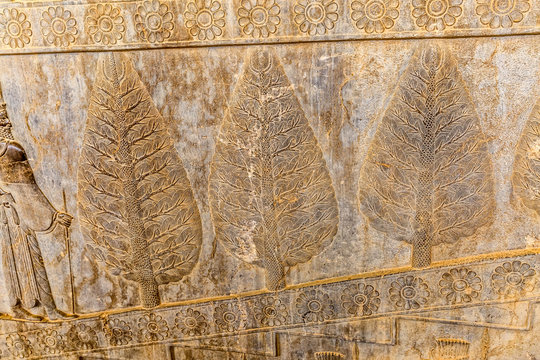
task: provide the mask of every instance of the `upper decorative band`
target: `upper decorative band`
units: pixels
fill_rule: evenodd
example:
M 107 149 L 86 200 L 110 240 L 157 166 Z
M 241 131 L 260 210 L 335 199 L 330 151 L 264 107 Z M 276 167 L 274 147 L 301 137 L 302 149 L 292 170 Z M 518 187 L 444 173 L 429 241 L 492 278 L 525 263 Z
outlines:
M 149 0 L 123 2 L 95 3 L 51 2 L 47 5 L 40 3 L 26 3 L 0 2 L 0 54 L 119 50 L 153 48 L 215 46 L 373 39 L 385 39 L 496 36 L 540 33 L 535 18 L 535 2 L 530 0 L 266 0 L 195 0 L 171 2 Z

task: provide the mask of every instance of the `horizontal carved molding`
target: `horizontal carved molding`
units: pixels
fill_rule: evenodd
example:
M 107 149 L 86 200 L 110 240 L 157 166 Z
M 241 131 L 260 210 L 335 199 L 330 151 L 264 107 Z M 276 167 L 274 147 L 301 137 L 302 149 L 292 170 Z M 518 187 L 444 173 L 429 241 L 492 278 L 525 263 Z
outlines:
M 414 0 L 324 0 L 309 2 L 302 0 L 285 1 L 281 0 L 269 1 L 258 7 L 256 0 L 239 1 L 235 0 L 189 1 L 168 2 L 153 0 L 103 3 L 63 2 L 0 2 L 0 54 L 100 51 L 161 48 L 223 46 L 335 41 L 498 36 L 539 34 L 540 28 L 536 20 L 539 11 L 538 2 L 527 0 L 510 0 L 511 7 L 497 1 L 479 0 L 442 0 L 436 1 Z
M 24 358 L 41 358 L 45 356 L 119 347 L 131 347 L 144 344 L 177 342 L 265 331 L 276 331 L 323 324 L 347 322 L 362 319 L 416 315 L 436 311 L 502 304 L 518 300 L 535 302 L 540 300 L 539 273 L 536 267 L 539 262 L 539 253 L 496 259 L 483 258 L 474 262 L 448 264 L 427 269 L 423 271 L 409 270 L 386 274 L 372 274 L 366 277 L 286 289 L 282 291 L 253 294 L 240 294 L 223 299 L 208 299 L 158 308 L 148 312 L 139 309 L 88 315 L 82 318 L 61 323 L 19 323 L 18 330 L 0 336 L 0 347 L 2 353 Z

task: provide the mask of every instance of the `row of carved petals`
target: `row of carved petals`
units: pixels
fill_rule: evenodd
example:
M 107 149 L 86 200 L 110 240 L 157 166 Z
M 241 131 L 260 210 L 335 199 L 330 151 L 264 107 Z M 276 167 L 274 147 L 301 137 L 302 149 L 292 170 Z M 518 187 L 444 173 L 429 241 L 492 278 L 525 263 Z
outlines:
M 267 328 L 302 323 L 318 323 L 335 319 L 370 316 L 379 312 L 383 301 L 388 302 L 389 310 L 404 311 L 421 309 L 439 301 L 447 305 L 458 305 L 479 301 L 485 286 L 477 272 L 468 267 L 456 267 L 439 272 L 436 290 L 425 278 L 411 274 L 394 276 L 384 285 L 385 289 L 378 288 L 380 283 L 368 279 L 351 281 L 336 285 L 311 287 L 296 291 L 257 296 L 238 301 L 225 301 L 215 304 L 203 305 L 159 312 L 148 312 L 136 317 L 116 316 L 100 321 L 76 322 L 66 330 L 62 328 L 45 329 L 24 334 L 20 333 L 9 334 L 6 338 L 7 349 L 14 357 L 25 358 L 100 348 L 166 341 L 174 338 L 203 336 L 212 333 L 230 333 L 249 328 Z M 534 290 L 537 283 L 537 271 L 528 262 L 516 260 L 501 263 L 494 267 L 490 275 L 491 293 L 502 299 L 525 297 Z M 102 341 L 98 340 L 100 336 L 105 336 Z M 387 293 L 385 298 L 380 293 Z
M 284 17 L 279 0 L 242 0 L 236 10 L 237 23 L 244 35 L 256 38 L 265 38 L 276 33 Z M 158 0 L 140 2 L 134 15 L 135 30 L 140 40 L 150 43 L 161 43 L 167 41 L 171 36 L 175 27 L 176 15 L 167 3 L 163 3 Z M 340 19 L 340 6 L 336 0 L 297 0 L 291 8 L 294 23 L 302 33 L 313 36 L 325 34 L 333 30 Z M 195 40 L 213 40 L 223 35 L 226 15 L 225 8 L 219 0 L 194 0 L 187 3 L 184 13 L 184 25 Z M 393 28 L 400 15 L 400 0 L 352 0 L 350 4 L 350 17 L 357 28 L 368 33 L 382 33 L 386 30 Z M 125 37 L 126 29 L 126 22 L 121 8 L 112 4 L 98 4 L 88 8 L 84 17 L 85 31 L 95 44 L 113 45 Z M 463 12 L 463 0 L 412 0 L 412 8 L 411 15 L 416 25 L 428 31 L 438 31 L 454 25 Z M 76 43 L 79 33 L 79 21 L 66 7 L 58 6 L 44 10 L 38 25 L 46 45 L 66 48 Z M 476 0 L 476 12 L 482 24 L 491 28 L 510 27 L 522 21 L 531 8 L 530 0 Z M 24 10 L 13 8 L 6 8 L 0 11 L 0 41 L 12 48 L 22 48 L 29 44 L 33 35 L 32 24 Z

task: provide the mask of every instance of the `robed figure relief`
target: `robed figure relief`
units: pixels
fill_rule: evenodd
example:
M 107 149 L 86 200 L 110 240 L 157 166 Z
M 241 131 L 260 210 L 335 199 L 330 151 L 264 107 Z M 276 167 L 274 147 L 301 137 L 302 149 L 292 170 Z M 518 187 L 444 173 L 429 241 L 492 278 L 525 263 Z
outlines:
M 19 319 L 40 320 L 47 318 L 51 320 L 73 317 L 73 315 L 67 314 L 57 308 L 52 292 L 41 249 L 37 237 L 37 233 L 49 233 L 59 241 L 64 241 L 68 228 L 71 224 L 72 218 L 69 214 L 58 211 L 53 207 L 36 183 L 24 148 L 14 140 L 11 130 L 11 125 L 0 90 L 0 233 L 4 279 L 10 306 L 14 317 Z

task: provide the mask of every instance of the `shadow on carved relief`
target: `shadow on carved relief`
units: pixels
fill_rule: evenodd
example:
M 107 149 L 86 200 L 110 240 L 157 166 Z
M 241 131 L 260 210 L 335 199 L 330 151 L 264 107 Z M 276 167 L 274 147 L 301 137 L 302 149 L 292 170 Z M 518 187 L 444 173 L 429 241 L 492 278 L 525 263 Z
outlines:
M 361 172 L 359 196 L 360 209 L 374 228 L 396 239 L 412 244 L 412 266 L 425 267 L 431 264 L 432 247 L 445 242 L 450 243 L 471 235 L 480 227 L 490 223 L 494 209 L 492 169 L 485 137 L 482 132 L 479 120 L 456 65 L 448 52 L 435 47 L 426 47 L 418 51 L 402 78 L 377 130 Z
M 514 172 L 512 180 L 514 192 L 526 206 L 540 215 L 540 98 L 535 105 L 522 133 L 521 138 L 518 144 L 514 165 Z
M 79 212 L 83 233 L 94 256 L 106 265 L 111 273 L 139 283 L 142 305 L 151 308 L 160 304 L 158 285 L 179 281 L 192 270 L 198 259 L 202 238 L 201 220 L 188 178 L 168 132 L 166 123 L 158 111 L 127 55 L 110 53 L 100 58 L 88 113 L 88 119 L 79 167 Z
M 52 269 L 46 270 L 39 239 L 37 238 L 48 234 L 52 240 L 66 245 L 69 253 L 69 236 L 68 229 L 71 224 L 72 216 L 53 207 L 36 182 L 24 148 L 14 138 L 11 131 L 12 127 L 0 88 L 0 232 L 2 239 L 2 262 L 7 290 L 8 301 L 13 315 L 16 319 L 37 320 L 48 319 L 53 320 L 75 317 L 58 309 L 52 292 L 48 274 Z M 73 289 L 73 283 L 71 283 L 71 293 Z M 55 294 L 60 297 L 65 294 Z M 60 277 L 62 274 L 53 274 Z
M 236 89 L 216 143 L 216 152 L 211 166 L 210 185 L 211 210 L 217 237 L 230 252 L 244 261 L 263 267 L 266 272 L 266 287 L 272 291 L 285 287 L 285 275 L 288 267 L 308 261 L 330 243 L 337 231 L 338 219 L 338 208 L 330 176 L 320 148 L 307 119 L 277 58 L 267 51 L 252 53 Z

